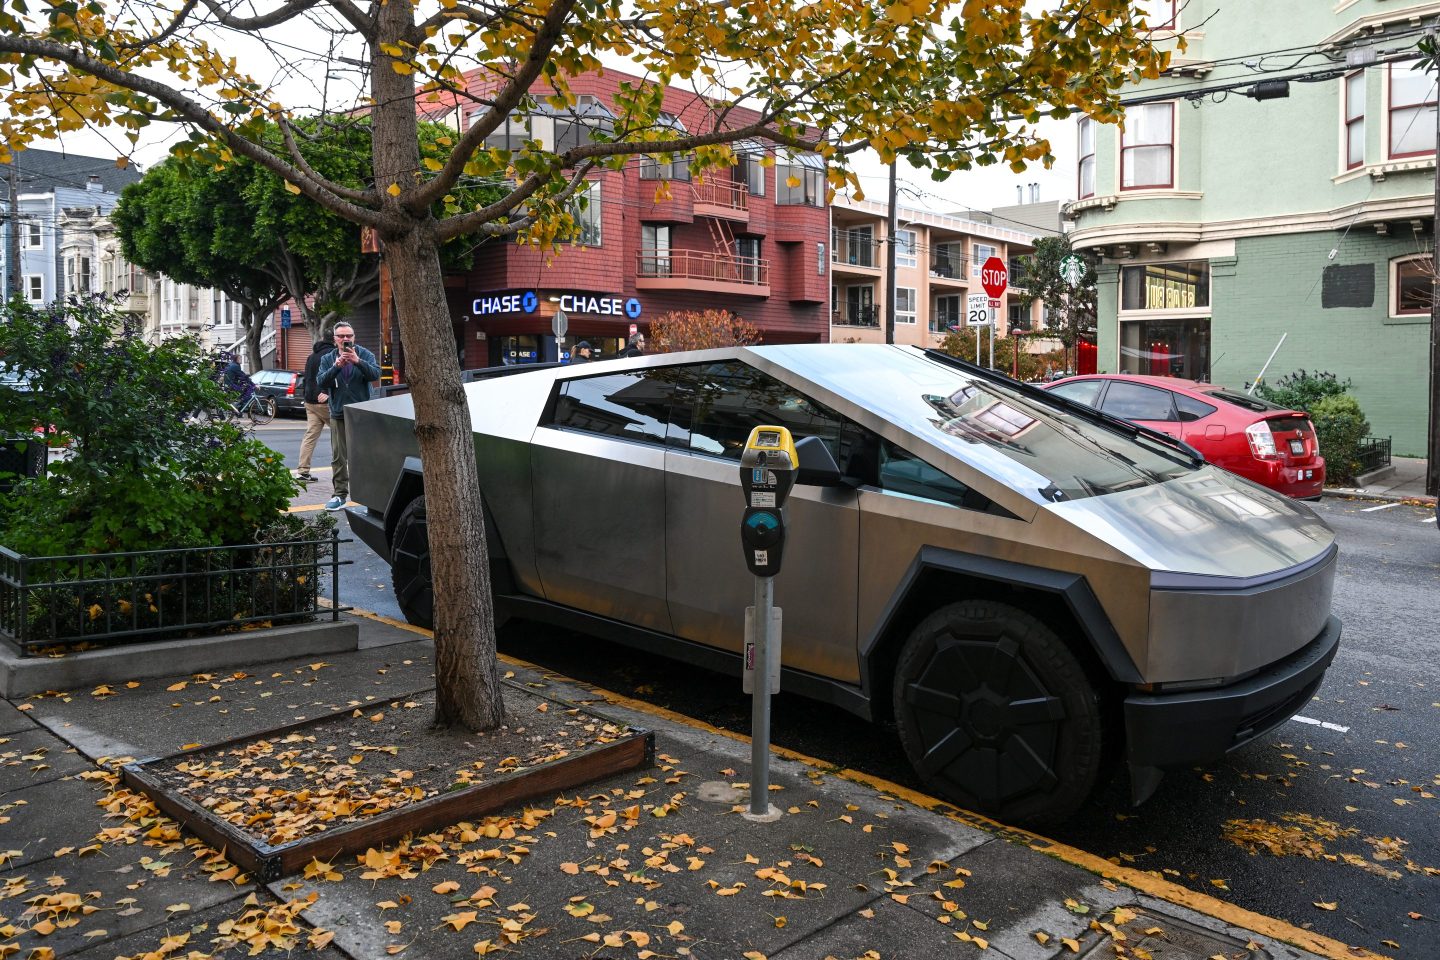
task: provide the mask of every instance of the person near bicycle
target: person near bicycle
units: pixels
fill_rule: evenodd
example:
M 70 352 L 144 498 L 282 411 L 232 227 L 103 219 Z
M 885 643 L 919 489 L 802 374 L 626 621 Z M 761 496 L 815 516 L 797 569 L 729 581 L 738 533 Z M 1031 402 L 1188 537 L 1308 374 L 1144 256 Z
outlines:
M 245 410 L 255 393 L 256 389 L 253 381 L 245 372 L 237 360 L 232 357 L 224 369 L 222 375 L 222 383 L 225 388 L 240 395 L 239 399 L 235 404 L 235 408 L 239 411 Z
M 370 396 L 370 382 L 380 378 L 381 371 L 374 355 L 366 348 L 356 345 L 354 330 L 350 324 L 341 322 L 333 330 L 335 349 L 328 352 L 320 359 L 318 379 L 319 397 L 329 405 L 331 416 L 332 473 L 333 495 L 324 506 L 329 511 L 339 511 L 348 500 L 348 449 L 344 421 L 344 409 L 347 404 L 367 400 Z

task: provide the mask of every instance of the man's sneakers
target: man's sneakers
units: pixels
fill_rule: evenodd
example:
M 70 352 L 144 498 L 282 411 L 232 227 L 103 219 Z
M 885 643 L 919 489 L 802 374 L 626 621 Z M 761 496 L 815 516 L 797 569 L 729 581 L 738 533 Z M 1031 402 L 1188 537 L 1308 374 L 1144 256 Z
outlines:
M 301 470 L 296 473 L 296 478 L 307 483 L 315 481 L 317 478 L 312 473 L 307 470 Z
M 328 511 L 334 512 L 342 509 L 346 503 L 346 499 L 338 496 L 333 496 L 324 504 L 324 508 Z

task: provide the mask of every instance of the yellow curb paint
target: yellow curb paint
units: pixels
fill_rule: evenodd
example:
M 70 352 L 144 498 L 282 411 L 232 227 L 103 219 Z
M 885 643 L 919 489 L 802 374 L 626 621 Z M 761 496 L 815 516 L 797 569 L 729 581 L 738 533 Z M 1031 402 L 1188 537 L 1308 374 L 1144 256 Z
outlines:
M 771 753 L 858 784 L 1070 864 L 1149 895 L 1237 927 L 1249 930 L 1333 960 L 1392 960 L 1388 956 L 1345 944 L 1273 917 L 1256 913 L 1137 869 L 1119 866 L 1101 857 L 1013 826 L 1007 825 L 878 777 L 845 768 L 772 744 Z M 496 657 L 506 665 L 536 670 L 586 688 L 611 703 L 704 732 L 748 744 L 750 737 L 664 708 L 568 678 L 542 666 L 500 653 Z M 433 639 L 433 632 L 375 613 L 352 608 L 350 612 Z
M 323 503 L 319 504 L 292 506 L 286 511 L 292 513 L 303 512 L 312 512 L 318 510 L 322 510 L 324 507 Z
M 425 638 L 433 639 L 433 631 L 385 616 L 374 612 L 352 607 L 348 612 L 372 620 L 418 635 Z M 317 604 L 329 607 L 333 605 L 327 598 L 317 598 Z

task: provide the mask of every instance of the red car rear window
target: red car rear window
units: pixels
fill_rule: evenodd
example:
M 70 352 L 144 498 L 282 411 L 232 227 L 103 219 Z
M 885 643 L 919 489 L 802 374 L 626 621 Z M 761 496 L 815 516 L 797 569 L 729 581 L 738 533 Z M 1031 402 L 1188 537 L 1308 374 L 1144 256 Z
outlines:
M 1264 413 L 1287 410 L 1287 408 L 1271 403 L 1259 397 L 1221 390 L 1207 392 L 1207 396 L 1253 412 Z

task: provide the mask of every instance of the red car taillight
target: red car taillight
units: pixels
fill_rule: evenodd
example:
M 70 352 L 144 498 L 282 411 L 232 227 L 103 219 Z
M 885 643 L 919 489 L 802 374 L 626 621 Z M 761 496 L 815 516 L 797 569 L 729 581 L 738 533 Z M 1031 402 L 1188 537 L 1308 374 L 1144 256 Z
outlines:
M 1264 421 L 1259 421 L 1248 426 L 1245 431 L 1253 456 L 1257 459 L 1278 459 L 1282 456 L 1276 444 L 1275 439 L 1268 422 Z
M 293 376 L 287 388 L 286 393 L 287 396 L 293 397 L 295 393 L 295 389 L 298 376 Z

